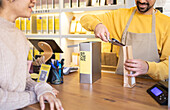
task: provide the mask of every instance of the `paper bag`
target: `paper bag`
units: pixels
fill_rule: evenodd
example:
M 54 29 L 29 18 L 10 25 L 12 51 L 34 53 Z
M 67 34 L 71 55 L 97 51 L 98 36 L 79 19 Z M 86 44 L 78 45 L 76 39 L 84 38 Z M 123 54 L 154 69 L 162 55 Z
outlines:
M 135 78 L 136 77 L 128 77 L 127 74 L 132 74 L 132 71 L 127 71 L 123 65 L 124 78 L 124 84 L 123 82 L 124 86 L 125 87 L 129 87 L 130 88 L 134 87 L 136 83 Z M 127 59 L 133 59 L 132 46 L 123 46 L 123 64 L 124 64 Z

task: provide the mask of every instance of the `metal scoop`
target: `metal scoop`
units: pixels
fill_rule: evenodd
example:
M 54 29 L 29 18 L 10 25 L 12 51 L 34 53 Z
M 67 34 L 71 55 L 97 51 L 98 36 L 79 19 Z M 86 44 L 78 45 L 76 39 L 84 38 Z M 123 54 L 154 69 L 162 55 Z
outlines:
M 113 38 L 112 39 L 111 41 L 109 37 L 108 41 L 114 45 L 121 46 L 126 46 L 117 40 Z

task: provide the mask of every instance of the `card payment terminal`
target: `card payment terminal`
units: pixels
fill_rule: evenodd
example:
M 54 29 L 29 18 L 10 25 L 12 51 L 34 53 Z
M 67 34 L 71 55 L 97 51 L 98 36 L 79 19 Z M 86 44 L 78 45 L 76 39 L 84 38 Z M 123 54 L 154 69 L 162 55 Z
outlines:
M 147 93 L 151 95 L 153 99 L 154 98 L 160 105 L 167 105 L 168 103 L 168 82 L 164 82 L 163 81 L 159 82 L 158 84 L 156 84 L 147 90 Z

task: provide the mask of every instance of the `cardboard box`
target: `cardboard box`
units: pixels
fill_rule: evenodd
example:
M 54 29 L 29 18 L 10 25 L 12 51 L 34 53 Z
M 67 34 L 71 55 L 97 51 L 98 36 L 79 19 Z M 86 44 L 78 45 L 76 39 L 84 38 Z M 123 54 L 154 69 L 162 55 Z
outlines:
M 26 18 L 26 33 L 29 34 L 31 33 L 31 18 Z
M 32 15 L 31 18 L 31 25 L 30 23 L 31 27 L 31 33 L 33 34 L 37 34 L 37 16 L 36 15 Z M 35 24 L 36 24 L 36 25 L 35 26 Z
M 37 21 L 36 19 L 37 23 L 37 33 L 40 34 L 42 33 L 42 16 L 38 15 L 37 16 Z
M 54 15 L 49 15 L 48 18 L 48 30 L 49 34 L 54 34 Z
M 20 19 L 22 18 L 18 18 L 15 20 L 15 24 L 18 29 L 21 29 L 20 25 L 21 26 L 20 24 L 21 20 Z
M 25 33 L 26 31 L 26 22 L 25 18 L 21 18 L 21 31 Z
M 42 15 L 42 32 L 43 34 L 47 34 L 48 32 L 48 16 L 44 15 L 43 17 Z
M 80 72 L 79 70 L 80 74 L 80 83 L 92 83 L 96 81 L 101 78 L 101 42 L 82 42 L 84 43 L 80 43 Z
M 54 15 L 54 30 L 55 34 L 59 34 L 59 27 L 60 29 L 59 24 L 59 15 Z

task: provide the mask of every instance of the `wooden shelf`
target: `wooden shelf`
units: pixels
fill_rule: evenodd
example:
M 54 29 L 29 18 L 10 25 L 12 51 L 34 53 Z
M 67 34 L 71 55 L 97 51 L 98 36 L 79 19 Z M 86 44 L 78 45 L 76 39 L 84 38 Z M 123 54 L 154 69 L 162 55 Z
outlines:
M 116 66 L 112 66 L 106 65 L 101 65 L 101 67 L 105 67 L 112 68 L 116 68 Z
M 103 65 L 101 65 L 101 69 L 104 71 L 110 71 L 115 72 L 116 70 L 116 66 Z

